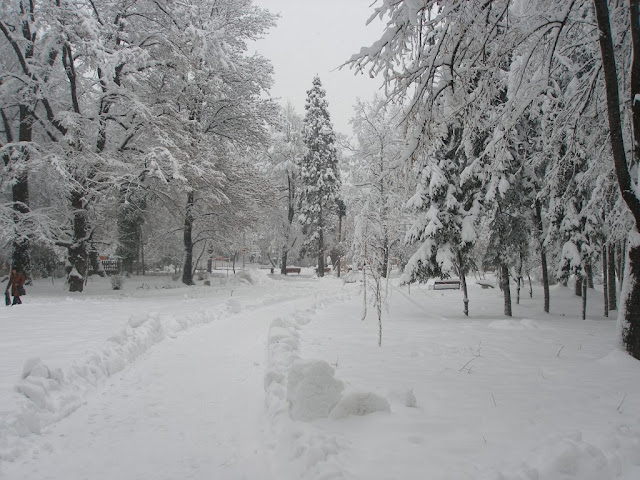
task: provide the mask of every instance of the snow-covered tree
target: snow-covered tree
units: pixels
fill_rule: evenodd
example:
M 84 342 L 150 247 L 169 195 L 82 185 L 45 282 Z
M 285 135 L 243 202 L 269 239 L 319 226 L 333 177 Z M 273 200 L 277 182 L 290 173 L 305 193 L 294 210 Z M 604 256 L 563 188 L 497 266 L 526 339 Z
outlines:
M 347 163 L 348 181 L 345 181 L 346 199 L 354 218 L 354 229 L 352 237 L 351 253 L 354 262 L 363 272 L 364 318 L 367 310 L 367 290 L 373 291 L 372 300 L 377 316 L 379 328 L 378 345 L 382 344 L 382 309 L 386 296 L 386 283 L 390 274 L 390 262 L 394 249 L 398 248 L 402 240 L 402 233 L 405 229 L 403 208 L 406 200 L 403 178 L 406 165 L 401 161 L 404 143 L 399 125 L 399 116 L 400 110 L 386 105 L 382 99 L 376 97 L 369 103 L 358 101 L 354 108 L 355 114 L 351 121 L 357 142 Z
M 298 223 L 294 222 L 296 209 L 296 198 L 298 179 L 298 166 L 304 153 L 304 143 L 302 137 L 302 118 L 295 111 L 291 104 L 287 104 L 281 111 L 278 120 L 271 133 L 271 144 L 266 154 L 269 170 L 277 185 L 280 199 L 275 221 L 274 234 L 280 261 L 280 272 L 285 275 L 289 254 L 299 240 L 296 230 Z
M 409 260 L 405 270 L 410 279 L 426 282 L 430 277 L 446 278 L 453 274 L 460 278 L 463 295 L 463 311 L 467 316 L 469 303 L 466 279 L 466 275 L 473 266 L 473 248 L 476 238 L 476 223 L 481 210 L 479 195 L 480 182 L 470 167 L 472 156 L 477 155 L 482 142 L 482 137 L 475 136 L 466 146 L 464 140 L 465 134 L 463 124 L 453 123 L 446 127 L 448 132 L 441 141 L 423 149 L 414 167 L 418 173 L 418 183 L 415 193 L 408 203 L 417 213 L 405 237 L 408 244 L 418 244 L 417 250 Z
M 323 277 L 324 273 L 328 234 L 331 229 L 331 219 L 335 215 L 341 186 L 338 165 L 338 157 L 335 142 L 335 136 L 329 114 L 325 91 L 318 76 L 313 78 L 313 86 L 307 93 L 303 126 L 303 135 L 306 151 L 300 164 L 299 215 L 305 237 L 301 250 L 301 254 L 316 257 L 318 261 L 318 275 Z

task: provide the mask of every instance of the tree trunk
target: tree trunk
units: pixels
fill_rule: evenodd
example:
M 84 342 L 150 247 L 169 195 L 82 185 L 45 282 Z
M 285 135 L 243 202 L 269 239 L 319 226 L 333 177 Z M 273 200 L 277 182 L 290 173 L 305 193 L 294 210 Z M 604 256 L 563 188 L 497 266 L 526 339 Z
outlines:
M 458 269 L 458 273 L 460 280 L 463 293 L 463 311 L 465 316 L 468 316 L 469 312 L 468 304 L 469 305 L 467 282 L 466 281 L 466 270 L 461 253 L 459 251 L 457 254 Z
M 616 284 L 615 251 L 615 243 L 610 243 L 607 247 L 608 258 L 607 261 L 608 272 L 607 277 L 608 306 L 609 310 L 617 310 L 617 291 Z
M 382 259 L 381 274 L 383 278 L 387 278 L 387 267 L 389 259 L 389 255 L 388 240 L 386 237 L 383 242 L 382 251 Z
M 285 244 L 282 248 L 281 253 L 281 272 L 282 276 L 287 274 L 286 269 L 288 257 L 288 250 L 286 245 Z
M 615 242 L 614 246 L 615 254 L 615 260 L 614 264 L 615 268 L 615 275 L 618 281 L 620 287 L 622 283 L 622 277 L 623 264 L 625 256 L 625 252 L 623 249 L 623 241 L 618 241 L 620 242 Z
M 337 273 L 337 277 L 340 278 L 341 276 L 341 262 L 342 252 L 341 241 L 342 219 L 343 217 L 339 212 L 338 217 L 338 222 L 339 220 L 338 229 L 338 252 Z
M 288 202 L 287 217 L 288 225 L 286 225 L 285 237 L 281 252 L 281 274 L 286 275 L 286 270 L 288 258 L 289 245 L 292 225 L 295 214 L 295 184 L 293 175 L 287 172 L 287 186 Z
M 184 259 L 182 281 L 185 285 L 194 285 L 193 276 L 193 241 L 192 237 L 193 221 L 194 193 L 190 191 L 187 195 L 187 201 L 185 213 L 185 218 L 183 234 L 184 255 Z
M 12 267 L 22 272 L 27 280 L 31 279 L 30 239 L 27 232 L 17 231 L 21 222 L 21 217 L 29 212 L 28 167 L 30 156 L 28 148 L 20 147 L 20 154 L 23 160 L 22 171 L 13 179 L 12 192 L 13 208 L 15 212 L 13 221 L 16 225 L 12 245 Z M 35 38 L 36 32 L 31 29 L 32 24 L 27 18 L 33 20 L 35 3 L 31 3 L 29 7 L 21 5 L 26 14 L 22 23 L 21 34 L 26 41 L 24 51 L 20 53 L 26 62 L 30 62 L 34 56 Z M 32 141 L 34 117 L 31 108 L 27 105 L 19 105 L 18 141 L 27 143 Z M 12 142 L 11 133 L 6 131 L 7 140 Z M 31 93 L 35 93 L 31 86 Z M 34 95 L 31 100 L 36 100 Z
M 587 287 L 591 289 L 594 289 L 593 276 L 593 271 L 592 267 L 590 263 L 585 264 L 586 279 Z
M 139 237 L 140 255 L 140 259 L 142 271 L 142 275 L 145 276 L 146 272 L 146 268 L 144 252 L 144 245 L 142 228 L 140 228 Z
M 583 283 L 583 278 L 580 276 L 576 275 L 575 277 L 574 290 L 575 295 L 581 297 L 582 295 L 583 287 L 582 289 Z
M 588 282 L 585 278 L 582 284 L 582 319 L 586 321 L 587 301 Z
M 101 277 L 105 277 L 105 273 L 104 269 L 100 260 L 99 253 L 94 243 L 92 241 L 88 256 L 89 254 L 89 263 L 94 273 Z
M 637 319 L 640 309 L 640 290 L 639 286 L 640 272 L 640 234 L 636 231 L 629 234 L 632 239 L 629 243 L 628 257 L 623 289 L 621 293 L 618 319 L 621 341 L 622 344 L 628 353 L 640 361 L 640 323 Z
M 87 271 L 88 261 L 88 252 L 87 245 L 88 235 L 87 212 L 84 203 L 84 197 L 80 191 L 76 190 L 71 193 L 71 206 L 73 210 L 73 235 L 72 244 L 68 249 L 68 260 L 67 277 L 69 288 L 69 292 L 82 292 Z
M 543 233 L 543 227 L 541 211 L 541 204 L 539 200 L 536 200 L 535 205 L 535 212 L 538 231 L 538 237 L 540 253 L 542 275 L 542 279 L 544 295 L 544 311 L 549 314 L 550 306 L 550 299 L 549 280 L 547 262 L 546 251 L 544 246 L 542 237 Z
M 617 70 L 607 0 L 594 0 L 597 23 L 600 31 L 599 40 L 600 45 L 607 103 L 607 109 L 614 166 L 621 194 L 634 219 L 634 227 L 631 232 L 628 250 L 628 272 L 624 273 L 626 277 L 620 300 L 621 305 L 618 320 L 621 341 L 625 349 L 635 358 L 640 359 L 640 243 L 639 239 L 640 221 L 640 200 L 636 194 L 636 188 L 632 181 L 629 166 L 640 164 L 640 103 L 637 99 L 640 95 L 640 0 L 629 0 L 630 10 L 630 19 L 633 57 L 631 66 L 630 99 L 634 140 L 631 161 L 627 162 L 623 137 L 620 108 L 624 103 L 620 101 Z
M 469 316 L 469 304 L 468 291 L 466 279 L 464 275 L 463 274 L 460 278 L 461 282 L 461 286 L 463 293 L 463 311 L 465 316 Z
M 608 317 L 609 308 L 608 284 L 608 260 L 607 247 L 605 242 L 602 247 L 602 258 L 603 280 L 603 290 L 604 300 L 603 304 L 604 308 L 604 316 Z
M 318 271 L 317 273 L 319 277 L 323 277 L 324 275 L 325 264 L 324 251 L 324 243 L 323 230 L 321 227 L 319 231 L 318 246 Z
M 23 216 L 29 213 L 28 167 L 30 156 L 29 149 L 22 147 L 21 152 L 22 160 L 25 164 L 21 167 L 22 171 L 16 175 L 12 189 L 13 208 L 16 213 L 14 215 L 14 221 L 16 225 L 12 245 L 12 266 L 23 273 L 27 280 L 31 278 L 30 242 L 28 234 L 22 231 L 18 231 Z M 29 110 L 26 106 L 20 106 L 19 111 L 20 120 L 19 127 L 19 142 L 32 142 L 32 125 L 33 119 Z
M 510 289 L 509 280 L 509 274 L 508 267 L 505 263 L 500 266 L 501 274 L 501 286 L 503 291 L 504 299 L 504 315 L 511 317 L 512 315 L 512 310 Z
M 619 288 L 621 292 L 623 281 L 625 277 L 626 261 L 625 261 L 627 253 L 627 242 L 623 240 L 620 244 L 620 259 L 619 282 Z
M 375 284 L 375 292 L 376 298 L 375 298 L 377 318 L 378 318 L 378 346 L 381 347 L 382 343 L 382 290 L 381 285 L 382 277 L 374 273 L 373 276 Z

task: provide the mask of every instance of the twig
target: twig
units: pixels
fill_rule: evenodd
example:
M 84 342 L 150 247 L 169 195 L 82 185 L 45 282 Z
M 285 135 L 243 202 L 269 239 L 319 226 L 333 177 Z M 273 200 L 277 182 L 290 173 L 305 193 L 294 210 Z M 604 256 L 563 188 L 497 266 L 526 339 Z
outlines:
M 618 413 L 622 413 L 622 406 L 626 398 L 627 395 L 626 391 L 625 393 L 622 400 L 617 408 Z
M 563 350 L 564 346 L 563 344 L 557 353 L 556 357 L 559 357 L 561 351 Z
M 333 364 L 336 369 L 338 368 L 339 364 L 339 355 L 336 360 L 335 364 Z
M 479 355 L 476 355 L 471 359 L 464 365 L 461 367 L 459 371 L 462 371 L 466 369 L 468 372 L 469 373 L 471 372 L 471 368 L 466 368 L 470 363 L 479 357 Z
M 481 356 L 480 352 L 481 348 L 481 342 L 480 340 L 477 350 L 477 352 L 472 359 L 469 360 L 466 364 L 461 367 L 459 371 L 462 371 L 466 369 L 468 373 L 471 373 L 471 368 L 466 368 L 469 364 L 477 358 Z
M 491 393 L 493 400 L 495 408 L 496 406 L 497 408 L 497 403 L 494 395 L 493 392 Z

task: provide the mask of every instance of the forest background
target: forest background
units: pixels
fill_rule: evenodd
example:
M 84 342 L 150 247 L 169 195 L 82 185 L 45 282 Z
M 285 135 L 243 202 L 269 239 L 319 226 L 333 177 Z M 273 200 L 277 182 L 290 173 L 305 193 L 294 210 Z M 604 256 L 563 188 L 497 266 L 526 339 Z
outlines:
M 192 285 L 200 260 L 248 254 L 282 270 L 306 255 L 322 275 L 327 254 L 338 268 L 342 255 L 370 281 L 378 311 L 382 301 L 381 286 L 393 264 L 403 267 L 406 282 L 453 276 L 461 278 L 465 314 L 470 312 L 465 280 L 467 273 L 495 269 L 501 280 L 505 315 L 511 315 L 511 284 L 520 292 L 525 277 L 544 284 L 544 311 L 550 308 L 549 284 L 575 278 L 576 291 L 585 301 L 593 281 L 605 284 L 605 311 L 618 309 L 621 344 L 640 359 L 640 200 L 637 187 L 640 156 L 640 2 L 632 0 L 409 1 L 379 0 L 371 11 L 387 25 L 380 39 L 345 61 L 345 67 L 379 78 L 385 95 L 355 104 L 352 139 L 334 134 L 320 78 L 311 82 L 304 118 L 291 107 L 280 107 L 268 97 L 273 70 L 268 60 L 247 48 L 276 25 L 276 16 L 246 0 L 172 2 L 168 0 L 46 1 L 6 0 L 0 9 L 0 154 L 2 158 L 0 237 L 5 264 L 17 266 L 31 277 L 53 275 L 62 260 L 70 292 L 81 292 L 90 272 L 101 273 L 100 255 L 120 259 L 122 272 L 179 269 L 184 283 Z

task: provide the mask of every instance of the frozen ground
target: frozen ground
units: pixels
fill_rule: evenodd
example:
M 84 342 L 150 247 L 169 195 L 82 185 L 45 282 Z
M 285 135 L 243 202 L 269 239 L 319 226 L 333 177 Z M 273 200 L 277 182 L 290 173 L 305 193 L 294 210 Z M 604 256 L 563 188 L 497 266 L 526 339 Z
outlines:
M 615 320 L 602 317 L 601 293 L 590 292 L 588 321 L 579 320 L 579 299 L 560 286 L 552 290 L 552 315 L 541 313 L 541 293 L 534 289 L 534 299 L 524 298 L 511 320 L 501 315 L 501 292 L 472 286 L 469 318 L 462 317 L 460 292 L 391 287 L 388 310 L 383 315 L 383 347 L 377 347 L 377 321 L 371 314 L 361 322 L 360 283 L 345 284 L 334 278 L 315 279 L 310 276 L 268 277 L 264 272 L 250 271 L 231 278 L 213 278 L 210 286 L 184 287 L 166 277 L 133 277 L 120 292 L 111 290 L 107 279 L 91 279 L 83 295 L 66 294 L 62 283 L 38 282 L 29 289 L 24 306 L 0 309 L 0 478 L 17 479 L 368 479 L 492 479 L 535 480 L 640 478 L 640 363 L 615 349 Z

